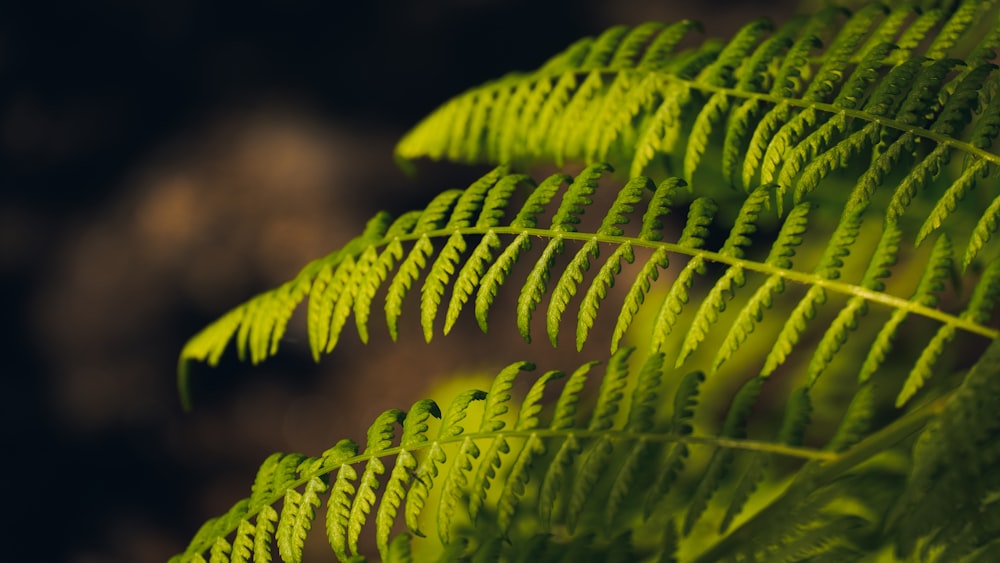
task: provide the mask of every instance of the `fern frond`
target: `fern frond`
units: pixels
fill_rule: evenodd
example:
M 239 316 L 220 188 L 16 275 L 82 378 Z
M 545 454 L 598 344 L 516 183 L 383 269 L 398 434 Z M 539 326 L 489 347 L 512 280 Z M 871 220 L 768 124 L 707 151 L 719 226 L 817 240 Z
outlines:
M 884 172 L 917 147 L 928 147 L 931 156 L 921 158 L 892 207 L 893 216 L 906 210 L 906 200 L 925 183 L 944 175 L 940 166 L 959 157 L 992 168 L 1000 159 L 974 137 L 998 119 L 995 107 L 976 114 L 977 101 L 992 100 L 996 73 L 984 60 L 1000 40 L 994 28 L 969 23 L 996 15 L 991 3 L 967 2 L 958 7 L 943 6 L 916 14 L 906 5 L 890 10 L 870 3 L 849 16 L 835 7 L 772 29 L 764 22 L 751 23 L 721 45 L 709 41 L 687 53 L 674 53 L 672 47 L 691 27 L 688 22 L 672 25 L 650 24 L 631 29 L 615 28 L 600 39 L 578 43 L 534 72 L 510 75 L 467 92 L 448 102 L 415 128 L 396 148 L 400 158 L 441 157 L 440 143 L 476 147 L 471 162 L 520 162 L 547 156 L 555 160 L 607 161 L 620 168 L 630 165 L 631 176 L 641 175 L 653 163 L 675 166 L 689 181 L 698 170 L 717 167 L 733 186 L 777 183 L 779 210 L 786 190 L 795 190 L 797 203 L 833 172 L 859 162 L 874 172 L 868 181 L 874 187 L 885 180 Z M 495 119 L 482 137 L 457 137 L 432 133 L 454 121 L 464 122 L 481 110 L 499 116 L 520 115 L 521 119 Z M 930 226 L 943 219 L 976 175 L 970 173 L 945 199 Z M 705 159 L 714 131 L 725 129 L 719 165 Z M 482 139 L 503 139 L 503 146 L 492 145 Z M 515 93 L 532 91 L 530 99 Z M 886 153 L 890 161 L 875 162 Z M 659 49 L 661 41 L 672 48 Z
M 455 324 L 462 309 L 481 280 L 487 266 L 493 259 L 492 252 L 501 246 L 501 241 L 494 231 L 488 230 L 456 277 L 451 299 L 447 310 L 445 323 L 442 332 L 447 335 Z M 475 227 L 482 228 L 497 226 L 504 215 L 504 209 L 517 186 L 527 181 L 528 177 L 521 175 L 507 175 L 497 180 L 487 194 Z
M 685 376 L 670 403 L 658 400 L 664 381 L 664 356 L 657 354 L 647 357 L 639 370 L 629 369 L 631 348 L 612 355 L 603 373 L 594 372 L 595 362 L 582 365 L 566 380 L 551 410 L 544 399 L 562 372 L 550 371 L 538 378 L 522 399 L 514 398 L 514 379 L 533 366 L 525 362 L 512 364 L 497 375 L 489 393 L 470 391 L 457 395 L 431 438 L 429 420 L 441 414 L 434 402 L 420 400 L 407 414 L 390 408 L 368 428 L 368 444 L 361 453 L 353 442 L 346 439 L 314 459 L 295 454 L 270 456 L 260 467 L 249 498 L 236 504 L 230 512 L 205 526 L 178 561 L 194 561 L 206 554 L 221 560 L 269 560 L 272 534 L 282 561 L 298 562 L 317 510 L 326 501 L 326 531 L 335 556 L 344 562 L 361 557 L 361 531 L 373 525 L 368 516 L 374 509 L 377 550 L 386 561 L 403 546 L 391 537 L 401 506 L 409 533 L 421 537 L 421 526 L 433 525 L 447 553 L 468 555 L 472 530 L 494 530 L 502 538 L 525 534 L 513 525 L 523 504 L 549 526 L 569 530 L 568 543 L 590 538 L 602 549 L 619 550 L 621 533 L 630 534 L 624 525 L 626 503 L 639 498 L 663 499 L 663 479 L 661 451 L 682 462 L 689 447 L 705 444 L 721 451 L 767 448 L 766 444 L 741 440 L 747 406 L 739 406 L 740 417 L 730 418 L 720 437 L 691 433 L 700 373 Z M 673 542 L 643 543 L 629 539 L 626 553 L 658 554 L 662 548 L 673 552 Z M 483 414 L 477 430 L 467 433 L 464 426 L 472 404 L 482 401 Z M 593 491 L 612 490 L 612 504 L 583 519 L 593 508 Z M 584 383 L 589 376 L 600 378 L 600 390 L 593 396 L 584 393 Z M 782 453 L 809 458 L 823 454 L 804 448 L 790 448 Z M 387 472 L 383 458 L 397 457 L 392 472 Z M 486 494 L 495 479 L 499 488 L 496 495 Z M 681 471 L 681 464 L 671 463 L 669 473 Z M 517 420 L 511 427 L 505 423 L 509 414 Z M 403 428 L 397 445 L 395 437 L 398 424 Z M 272 506 L 281 502 L 280 515 Z M 433 523 L 424 516 L 436 513 Z M 620 450 L 627 455 L 609 455 Z
M 616 276 L 622 272 L 622 261 L 630 264 L 634 262 L 635 258 L 631 243 L 626 242 L 619 246 L 604 263 L 593 280 L 581 302 L 577 316 L 577 331 L 576 346 L 578 351 L 582 349 L 596 320 L 599 305 L 607 296 L 608 290 L 614 286 Z M 624 326 L 628 325 L 631 319 L 620 320 Z M 638 300 L 642 298 L 637 296 L 633 299 Z M 654 269 L 657 265 L 654 261 L 653 265 Z M 613 342 L 612 349 L 616 349 Z
M 291 281 L 245 302 L 191 339 L 181 353 L 178 385 L 187 406 L 190 361 L 219 364 L 228 348 L 255 365 L 278 352 L 296 308 L 306 301 L 306 333 L 314 360 L 342 345 L 344 328 L 354 314 L 359 339 L 367 343 L 372 309 L 383 306 L 389 336 L 398 338 L 400 317 L 415 299 L 424 340 L 453 331 L 468 305 L 484 333 L 494 311 L 513 302 L 514 324 L 528 342 L 544 308 L 546 337 L 555 347 L 564 331 L 573 330 L 578 351 L 609 326 L 611 355 L 602 369 L 588 362 L 570 374 L 548 370 L 523 393 L 516 381 L 532 365 L 515 362 L 496 376 L 489 390 L 461 393 L 444 413 L 430 400 L 383 413 L 369 428 L 365 449 L 346 439 L 317 457 L 275 454 L 262 463 L 247 498 L 201 528 L 178 561 L 299 561 L 320 509 L 333 554 L 342 561 L 362 560 L 366 530 L 383 560 L 421 559 L 417 544 L 435 544 L 444 560 L 559 560 L 569 558 L 722 561 L 853 560 L 877 549 L 883 529 L 895 534 L 897 555 L 932 561 L 985 559 L 997 550 L 1000 524 L 997 434 L 997 346 L 983 342 L 1000 338 L 993 317 L 1000 294 L 1000 263 L 994 237 L 1000 223 L 1000 198 L 994 193 L 1000 158 L 1000 71 L 989 61 L 1000 47 L 995 3 L 968 0 L 887 7 L 868 3 L 852 13 L 834 6 L 779 26 L 753 21 L 728 41 L 709 40 L 678 50 L 696 23 L 622 25 L 571 46 L 533 72 L 512 74 L 459 95 L 429 116 L 398 144 L 397 157 L 504 163 L 463 190 L 445 190 L 419 212 L 374 216 L 360 236 L 303 268 Z M 585 163 L 579 175 L 554 174 L 538 183 L 508 169 L 539 160 Z M 614 167 L 632 172 L 611 198 L 595 197 Z M 642 362 L 627 345 L 634 336 L 650 349 Z M 681 174 L 657 184 L 643 173 Z M 918 434 L 910 460 L 899 456 Z M 821 376 L 837 388 L 814 387 Z
M 445 289 L 456 269 L 456 265 L 466 249 L 465 239 L 459 232 L 455 232 L 447 241 L 429 270 L 424 284 L 421 289 L 421 322 L 425 340 L 430 343 L 434 332 L 434 324 Z
M 300 493 L 294 489 L 290 489 L 286 492 L 280 518 L 276 530 L 276 539 L 281 557 L 286 561 L 297 561 L 301 560 L 305 539 L 312 526 L 312 522 L 316 514 L 316 510 L 320 505 L 319 495 L 327 490 L 327 485 L 317 477 L 312 477 L 306 484 L 304 492 Z
M 640 199 L 650 181 L 636 178 L 603 216 L 601 226 L 592 234 L 575 232 L 580 214 L 593 205 L 590 200 L 602 167 L 596 165 L 575 179 L 560 199 L 550 228 L 538 228 L 536 219 L 547 203 L 555 200 L 566 178 L 560 174 L 545 180 L 534 190 L 512 222 L 480 228 L 469 224 L 472 209 L 456 201 L 489 201 L 495 188 L 505 199 L 516 179 L 493 181 L 495 174 L 490 176 L 486 193 L 465 199 L 462 192 L 450 192 L 419 215 L 410 215 L 391 225 L 381 215 L 367 232 L 342 250 L 309 265 L 293 282 L 256 298 L 196 336 L 182 353 L 182 360 L 201 359 L 217 362 L 225 345 L 235 332 L 237 342 L 247 341 L 251 333 L 268 330 L 272 325 L 261 302 L 277 300 L 290 303 L 289 294 L 303 300 L 308 292 L 288 289 L 311 285 L 307 321 L 314 354 L 331 350 L 352 309 L 360 326 L 367 326 L 367 309 L 374 304 L 374 293 L 383 278 L 389 281 L 385 301 L 386 320 L 390 335 L 396 338 L 403 302 L 426 268 L 431 267 L 422 285 L 421 320 L 426 336 L 432 335 L 434 318 L 443 305 L 444 288 L 456 277 L 446 327 L 453 327 L 463 301 L 476 291 L 476 317 L 484 331 L 487 327 L 487 316 L 501 287 L 530 245 L 531 235 L 549 239 L 539 259 L 534 263 L 518 296 L 518 328 L 529 339 L 532 310 L 550 293 L 548 335 L 554 341 L 560 329 L 558 322 L 585 277 L 583 272 L 601 244 L 617 245 L 583 296 L 576 343 L 581 346 L 623 259 L 627 262 L 636 246 L 651 248 L 653 253 L 633 282 L 616 322 L 611 345 L 616 348 L 659 272 L 673 252 L 689 259 L 660 305 L 653 345 L 662 345 L 676 323 L 697 273 L 705 272 L 710 261 L 728 265 L 724 275 L 712 283 L 719 298 L 740 286 L 744 270 L 768 272 L 771 278 L 791 279 L 792 272 L 772 257 L 769 264 L 743 260 L 743 248 L 749 245 L 769 193 L 763 188 L 748 199 L 718 251 L 703 250 L 706 238 L 715 231 L 712 225 L 718 205 L 704 197 L 691 202 L 683 231 L 674 243 L 661 241 L 660 219 L 681 184 L 678 180 L 665 182 L 649 199 Z M 807 283 L 836 279 L 841 258 L 856 237 L 863 200 L 845 215 L 821 265 Z M 717 304 L 696 314 L 692 335 L 680 359 L 684 359 L 713 324 L 709 312 L 719 310 L 717 300 L 708 301 Z M 556 256 L 577 240 L 584 244 L 574 260 L 556 272 Z M 621 226 L 640 212 L 643 218 L 638 237 L 627 236 Z M 779 254 L 790 252 L 795 237 L 785 233 L 772 249 Z M 824 296 L 830 283 L 812 286 L 810 300 Z M 468 252 L 464 240 L 478 235 L 484 238 L 476 250 Z M 500 236 L 515 236 L 494 258 L 494 249 L 504 244 Z M 547 280 L 558 272 L 556 288 L 548 289 Z M 803 221 L 797 211 L 792 217 L 789 229 Z M 274 343 L 259 353 L 274 353 Z M 446 242 L 436 251 L 434 241 L 440 239 Z M 836 287 L 837 292 L 856 290 Z
M 356 489 L 353 483 L 357 478 L 356 470 L 350 465 L 346 464 L 341 466 L 331 487 L 331 495 L 328 501 L 328 508 L 326 520 L 326 532 L 332 548 L 339 560 L 343 561 L 349 559 L 348 535 L 352 532 L 350 527 L 351 523 L 350 504 Z

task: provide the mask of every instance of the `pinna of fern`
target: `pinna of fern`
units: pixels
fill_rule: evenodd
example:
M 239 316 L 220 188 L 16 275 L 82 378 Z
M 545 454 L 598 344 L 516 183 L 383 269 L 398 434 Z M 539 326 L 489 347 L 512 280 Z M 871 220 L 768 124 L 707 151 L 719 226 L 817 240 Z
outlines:
M 320 518 L 334 553 L 340 561 L 360 560 L 364 529 L 374 527 L 375 546 L 383 561 L 408 560 L 397 555 L 418 547 L 413 538 L 434 531 L 451 561 L 492 552 L 509 560 L 568 561 L 568 555 L 584 548 L 588 553 L 617 552 L 631 559 L 669 559 L 681 552 L 696 554 L 705 549 L 709 531 L 662 534 L 664 527 L 675 529 L 674 512 L 649 510 L 649 506 L 674 505 L 688 495 L 680 484 L 693 480 L 696 497 L 719 492 L 718 473 L 746 461 L 772 456 L 824 461 L 838 459 L 836 453 L 796 445 L 810 419 L 806 393 L 793 393 L 786 408 L 785 442 L 754 441 L 745 436 L 746 418 L 764 381 L 760 378 L 737 397 L 722 431 L 716 436 L 692 429 L 703 374 L 692 371 L 673 386 L 662 377 L 669 368 L 662 354 L 648 355 L 638 369 L 628 367 L 632 349 L 622 349 L 599 371 L 594 361 L 581 366 L 568 376 L 554 370 L 538 377 L 522 399 L 513 397 L 514 380 L 535 367 L 525 362 L 512 364 L 497 375 L 489 392 L 473 391 L 459 394 L 444 412 L 432 401 L 420 400 L 407 412 L 387 410 L 369 428 L 366 448 L 345 439 L 316 458 L 292 454 L 272 454 L 260 467 L 249 496 L 224 515 L 207 523 L 175 561 L 233 561 L 270 560 L 272 548 L 286 562 L 302 561 L 304 541 Z M 818 487 L 796 506 L 801 518 L 775 534 L 767 551 L 829 552 L 850 553 L 859 527 L 843 524 L 864 522 L 863 513 L 836 506 L 831 496 Z M 723 529 L 745 508 L 743 495 L 734 493 Z M 715 451 L 705 468 L 690 455 L 692 450 Z M 699 503 L 692 503 L 685 518 L 692 523 L 704 516 Z M 584 392 L 588 378 L 600 383 L 596 395 Z M 558 390 L 554 405 L 542 400 L 547 389 Z M 530 527 L 511 527 L 515 517 L 533 521 Z M 597 503 L 595 491 L 607 491 L 609 503 Z M 394 527 L 399 518 L 410 531 L 400 534 Z M 674 400 L 659 399 L 667 389 L 673 389 Z M 857 502 L 866 504 L 859 488 Z
M 962 264 L 968 267 L 997 229 L 998 197 L 989 190 L 968 198 L 979 182 L 993 183 L 1000 157 L 991 150 L 1000 129 L 1000 103 L 995 95 L 1000 77 L 990 60 L 1000 43 L 997 8 L 990 2 L 968 0 L 952 8 L 921 9 L 902 3 L 891 8 L 869 3 L 852 15 L 834 6 L 809 17 L 799 17 L 773 30 L 768 22 L 752 22 L 727 42 L 710 40 L 686 49 L 678 47 L 698 26 L 690 22 L 612 28 L 597 37 L 583 39 L 532 72 L 511 74 L 470 90 L 445 103 L 404 137 L 396 147 L 399 159 L 428 158 L 491 163 L 543 161 L 607 162 L 636 176 L 662 168 L 702 187 L 727 183 L 749 191 L 759 185 L 776 184 L 779 209 L 790 199 L 793 206 L 812 191 L 838 189 L 826 180 L 839 171 L 863 166 L 865 190 L 881 188 L 893 192 L 890 218 L 910 217 L 922 223 L 917 241 L 944 227 L 960 227 L 967 245 Z M 932 192 L 932 209 L 911 209 L 912 198 L 923 190 Z M 694 182 L 701 175 L 712 182 Z M 963 226 L 976 225 L 972 235 Z M 895 174 L 909 170 L 901 181 Z
M 495 170 L 463 191 L 444 192 L 423 211 L 405 214 L 393 221 L 382 213 L 370 221 L 365 233 L 341 249 L 306 266 L 295 279 L 238 307 L 192 339 L 181 353 L 182 368 L 193 359 L 217 363 L 232 340 L 239 354 L 256 363 L 276 352 L 294 310 L 306 298 L 310 345 L 316 357 L 335 348 L 352 313 L 362 342 L 368 337 L 370 313 L 384 285 L 386 327 L 395 338 L 405 296 L 419 286 L 420 322 L 427 340 L 432 338 L 444 310 L 443 333 L 450 330 L 467 304 L 485 332 L 498 293 L 505 284 L 517 284 L 516 324 L 523 337 L 530 340 L 534 311 L 544 305 L 547 335 L 554 345 L 571 310 L 578 348 L 587 340 L 600 312 L 611 311 L 611 349 L 616 351 L 637 313 L 644 307 L 657 311 L 650 336 L 653 347 L 675 355 L 677 365 L 714 373 L 737 354 L 751 333 L 772 333 L 772 351 L 764 356 L 759 373 L 766 378 L 800 349 L 803 333 L 826 329 L 807 372 L 810 386 L 836 361 L 865 379 L 877 371 L 893 348 L 893 339 L 912 317 L 931 319 L 940 327 L 912 368 L 898 399 L 902 405 L 922 387 L 946 346 L 959 332 L 996 337 L 988 323 L 1000 286 L 1000 267 L 990 267 L 980 276 L 966 306 L 948 312 L 934 305 L 951 272 L 951 247 L 945 234 L 924 259 L 926 275 L 911 296 L 883 283 L 901 249 L 898 225 L 888 220 L 878 236 L 882 242 L 867 254 L 855 246 L 867 205 L 848 205 L 829 237 L 809 231 L 813 205 L 805 201 L 784 216 L 777 233 L 766 232 L 760 222 L 774 220 L 772 188 L 760 187 L 748 197 L 729 228 L 719 224 L 718 205 L 706 197 L 695 197 L 679 178 L 656 183 L 641 177 L 627 182 L 601 216 L 601 224 L 588 233 L 577 230 L 583 211 L 595 211 L 592 196 L 607 165 L 592 165 L 574 178 L 561 174 L 550 176 L 531 189 L 518 209 L 508 209 L 518 185 L 531 187 L 528 177 Z M 873 323 L 864 325 L 873 338 L 868 349 L 842 351 L 873 304 L 885 321 L 876 337 Z M 686 206 L 686 222 L 674 241 L 666 240 L 662 217 Z M 792 258 L 802 245 L 824 250 L 813 271 L 799 269 Z M 672 271 L 677 262 L 683 264 L 664 293 L 653 291 L 663 270 Z M 789 311 L 783 324 L 761 328 L 775 309 Z M 532 264 L 522 283 L 510 278 L 519 260 Z M 868 270 L 857 275 L 847 270 L 849 255 Z M 705 292 L 698 308 L 686 307 L 694 290 Z M 547 227 L 539 224 L 546 204 L 555 209 Z M 719 248 L 705 248 L 711 236 L 726 235 Z M 613 299 L 608 290 L 617 283 L 630 288 Z M 644 257 L 646 261 L 626 274 L 622 265 Z M 763 260 L 747 256 L 748 251 L 768 250 Z M 704 341 L 720 344 L 709 358 Z M 541 249 L 532 254 L 533 239 L 542 241 Z M 602 263 L 602 248 L 611 249 Z M 833 320 L 816 319 L 822 312 Z

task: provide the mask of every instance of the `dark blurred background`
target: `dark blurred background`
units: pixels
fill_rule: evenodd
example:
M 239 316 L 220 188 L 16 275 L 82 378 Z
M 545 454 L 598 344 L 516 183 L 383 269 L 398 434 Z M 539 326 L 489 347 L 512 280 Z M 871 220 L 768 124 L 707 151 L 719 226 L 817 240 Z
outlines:
M 468 185 L 480 171 L 437 164 L 408 179 L 392 162 L 393 143 L 422 116 L 455 93 L 512 70 L 530 70 L 578 38 L 620 23 L 697 18 L 711 35 L 724 36 L 756 16 L 788 14 L 788 3 L 727 2 L 426 0 L 420 1 L 219 3 L 181 0 L 135 2 L 98 0 L 84 3 L 0 2 L 0 284 L 5 322 L 2 374 L 3 503 L 0 552 L 4 561 L 159 562 L 182 549 L 199 524 L 247 494 L 257 463 L 274 450 L 317 453 L 343 436 L 363 439 L 363 429 L 381 409 L 405 406 L 426 392 L 440 372 L 497 368 L 484 359 L 494 346 L 473 331 L 431 348 L 421 343 L 414 318 L 390 356 L 378 341 L 363 349 L 352 334 L 333 356 L 314 366 L 300 328 L 291 331 L 280 357 L 256 369 L 227 361 L 219 371 L 198 371 L 194 413 L 182 414 L 175 389 L 175 358 L 187 337 L 247 297 L 291 278 L 302 264 L 345 243 L 378 209 L 403 210 L 422 205 L 437 190 Z

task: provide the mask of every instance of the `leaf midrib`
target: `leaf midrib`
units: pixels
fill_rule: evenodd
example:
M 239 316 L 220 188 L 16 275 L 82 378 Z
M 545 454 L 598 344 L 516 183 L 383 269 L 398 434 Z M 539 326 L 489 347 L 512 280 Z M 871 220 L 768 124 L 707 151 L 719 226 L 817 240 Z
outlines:
M 550 239 L 560 237 L 566 240 L 585 241 L 595 240 L 600 243 L 619 245 L 626 244 L 653 249 L 664 248 L 675 254 L 681 254 L 731 266 L 735 266 L 809 286 L 818 286 L 833 292 L 853 297 L 857 297 L 895 309 L 932 319 L 959 329 L 994 340 L 1000 337 L 1000 331 L 971 321 L 967 319 L 896 296 L 871 290 L 862 286 L 825 278 L 816 274 L 782 268 L 763 262 L 740 258 L 714 251 L 683 246 L 678 244 L 632 237 L 549 229 L 496 226 L 492 227 L 468 227 L 436 230 L 397 236 L 399 242 L 409 242 L 423 237 L 434 238 L 445 238 L 457 233 L 464 236 L 484 235 L 491 231 L 498 235 L 527 235 Z M 385 240 L 370 243 L 376 246 L 387 245 L 392 240 Z
M 783 104 L 805 109 L 812 109 L 833 115 L 838 114 L 877 124 L 919 137 L 929 139 L 940 145 L 949 146 L 1000 166 L 1000 155 L 975 146 L 968 142 L 921 127 L 906 123 L 900 120 L 874 114 L 866 111 L 838 106 L 832 103 L 809 100 L 798 97 L 784 97 L 765 92 L 754 92 L 700 82 L 694 79 L 684 79 L 668 73 L 630 69 L 592 69 L 540 75 L 530 74 L 500 80 L 492 84 L 485 84 L 474 91 L 480 92 L 510 88 L 514 82 L 524 80 L 538 83 L 544 80 L 557 81 L 565 75 L 587 76 L 596 71 L 605 76 L 616 76 L 623 73 L 635 74 L 641 79 L 653 76 L 668 82 L 707 92 L 723 94 L 736 98 L 769 102 L 777 106 Z

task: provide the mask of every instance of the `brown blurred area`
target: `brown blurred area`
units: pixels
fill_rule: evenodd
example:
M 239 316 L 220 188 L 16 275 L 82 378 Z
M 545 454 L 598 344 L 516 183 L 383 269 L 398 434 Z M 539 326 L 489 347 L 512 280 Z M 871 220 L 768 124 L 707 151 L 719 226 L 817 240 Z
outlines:
M 788 14 L 788 5 L 710 2 L 441 0 L 428 2 L 273 2 L 234 4 L 155 0 L 150 2 L 4 3 L 0 10 L 0 291 L 5 319 L 2 408 L 4 508 L 0 525 L 6 561 L 159 562 L 182 549 L 199 524 L 247 494 L 257 463 L 274 450 L 318 453 L 343 436 L 362 441 L 366 425 L 384 408 L 405 407 L 426 393 L 442 373 L 472 370 L 494 372 L 509 360 L 533 357 L 526 347 L 508 357 L 468 322 L 461 334 L 424 345 L 414 315 L 404 316 L 401 343 L 391 346 L 382 329 L 365 348 L 348 332 L 341 347 L 317 366 L 310 358 L 301 319 L 296 319 L 278 358 L 254 368 L 227 360 L 219 370 L 196 370 L 195 412 L 182 414 L 175 388 L 176 356 L 186 338 L 242 300 L 291 278 L 304 263 L 344 244 L 379 208 L 398 213 L 421 205 L 440 189 L 467 186 L 483 170 L 429 164 L 410 179 L 392 163 L 392 145 L 416 120 L 455 93 L 508 71 L 531 69 L 573 41 L 618 23 L 695 18 L 703 21 L 709 34 L 723 36 L 755 16 Z M 517 340 L 510 330 L 498 332 L 506 345 Z

